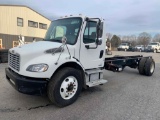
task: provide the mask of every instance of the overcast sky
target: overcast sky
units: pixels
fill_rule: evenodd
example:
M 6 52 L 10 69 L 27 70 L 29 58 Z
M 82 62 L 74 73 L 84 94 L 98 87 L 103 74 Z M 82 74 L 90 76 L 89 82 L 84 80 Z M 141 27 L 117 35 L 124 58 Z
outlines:
M 135 34 L 137 35 L 142 32 L 147 32 L 153 35 L 157 33 L 160 33 L 160 0 L 0 0 L 0 4 L 9 4 L 24 5 L 28 6 L 44 15 L 45 16 L 52 20 L 60 16 L 69 15 L 71 14 L 76 15 L 80 13 L 88 16 L 104 18 L 106 22 L 106 28 L 108 33 L 110 33 L 120 35 L 130 35 Z

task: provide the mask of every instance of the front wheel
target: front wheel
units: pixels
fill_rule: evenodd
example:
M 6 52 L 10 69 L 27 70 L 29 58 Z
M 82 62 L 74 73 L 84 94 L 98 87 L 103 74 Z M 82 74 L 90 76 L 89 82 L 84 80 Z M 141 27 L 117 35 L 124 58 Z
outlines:
M 73 103 L 76 101 L 81 91 L 82 87 L 82 77 L 80 71 L 73 68 L 67 67 L 66 67 L 57 72 L 53 77 L 49 83 L 48 88 L 48 92 L 47 90 L 49 100 L 54 104 L 60 107 L 64 107 Z

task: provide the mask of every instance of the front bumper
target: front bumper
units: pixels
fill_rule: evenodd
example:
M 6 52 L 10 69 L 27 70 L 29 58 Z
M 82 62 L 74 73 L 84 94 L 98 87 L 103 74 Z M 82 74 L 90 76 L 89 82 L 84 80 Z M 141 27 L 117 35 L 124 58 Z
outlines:
M 121 48 L 117 48 L 118 51 L 124 51 L 126 49 Z
M 154 49 L 146 49 L 146 52 L 154 52 Z
M 34 95 L 41 95 L 45 93 L 47 88 L 47 83 L 49 82 L 44 79 L 30 78 L 22 76 L 16 73 L 9 68 L 6 68 L 5 70 L 6 74 L 6 78 L 11 85 L 18 91 L 25 94 Z

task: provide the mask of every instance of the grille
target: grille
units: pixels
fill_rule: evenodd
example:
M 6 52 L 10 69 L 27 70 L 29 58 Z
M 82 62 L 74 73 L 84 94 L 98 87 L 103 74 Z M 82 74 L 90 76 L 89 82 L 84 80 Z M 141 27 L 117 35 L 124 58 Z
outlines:
M 9 53 L 9 66 L 16 70 L 17 71 L 21 70 L 20 69 L 20 56 L 16 54 Z
M 148 49 L 151 49 L 152 47 L 153 46 L 148 46 Z

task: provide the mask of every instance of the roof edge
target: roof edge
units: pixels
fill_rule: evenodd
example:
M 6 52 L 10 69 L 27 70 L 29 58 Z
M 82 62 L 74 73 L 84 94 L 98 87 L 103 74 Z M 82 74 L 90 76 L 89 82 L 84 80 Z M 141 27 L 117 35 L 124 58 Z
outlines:
M 50 22 L 51 20 L 38 12 L 31 8 L 25 5 L 16 5 L 4 4 L 0 4 L 0 6 L 6 6 L 19 7 L 25 7 L 35 12 L 45 18 L 49 20 Z

